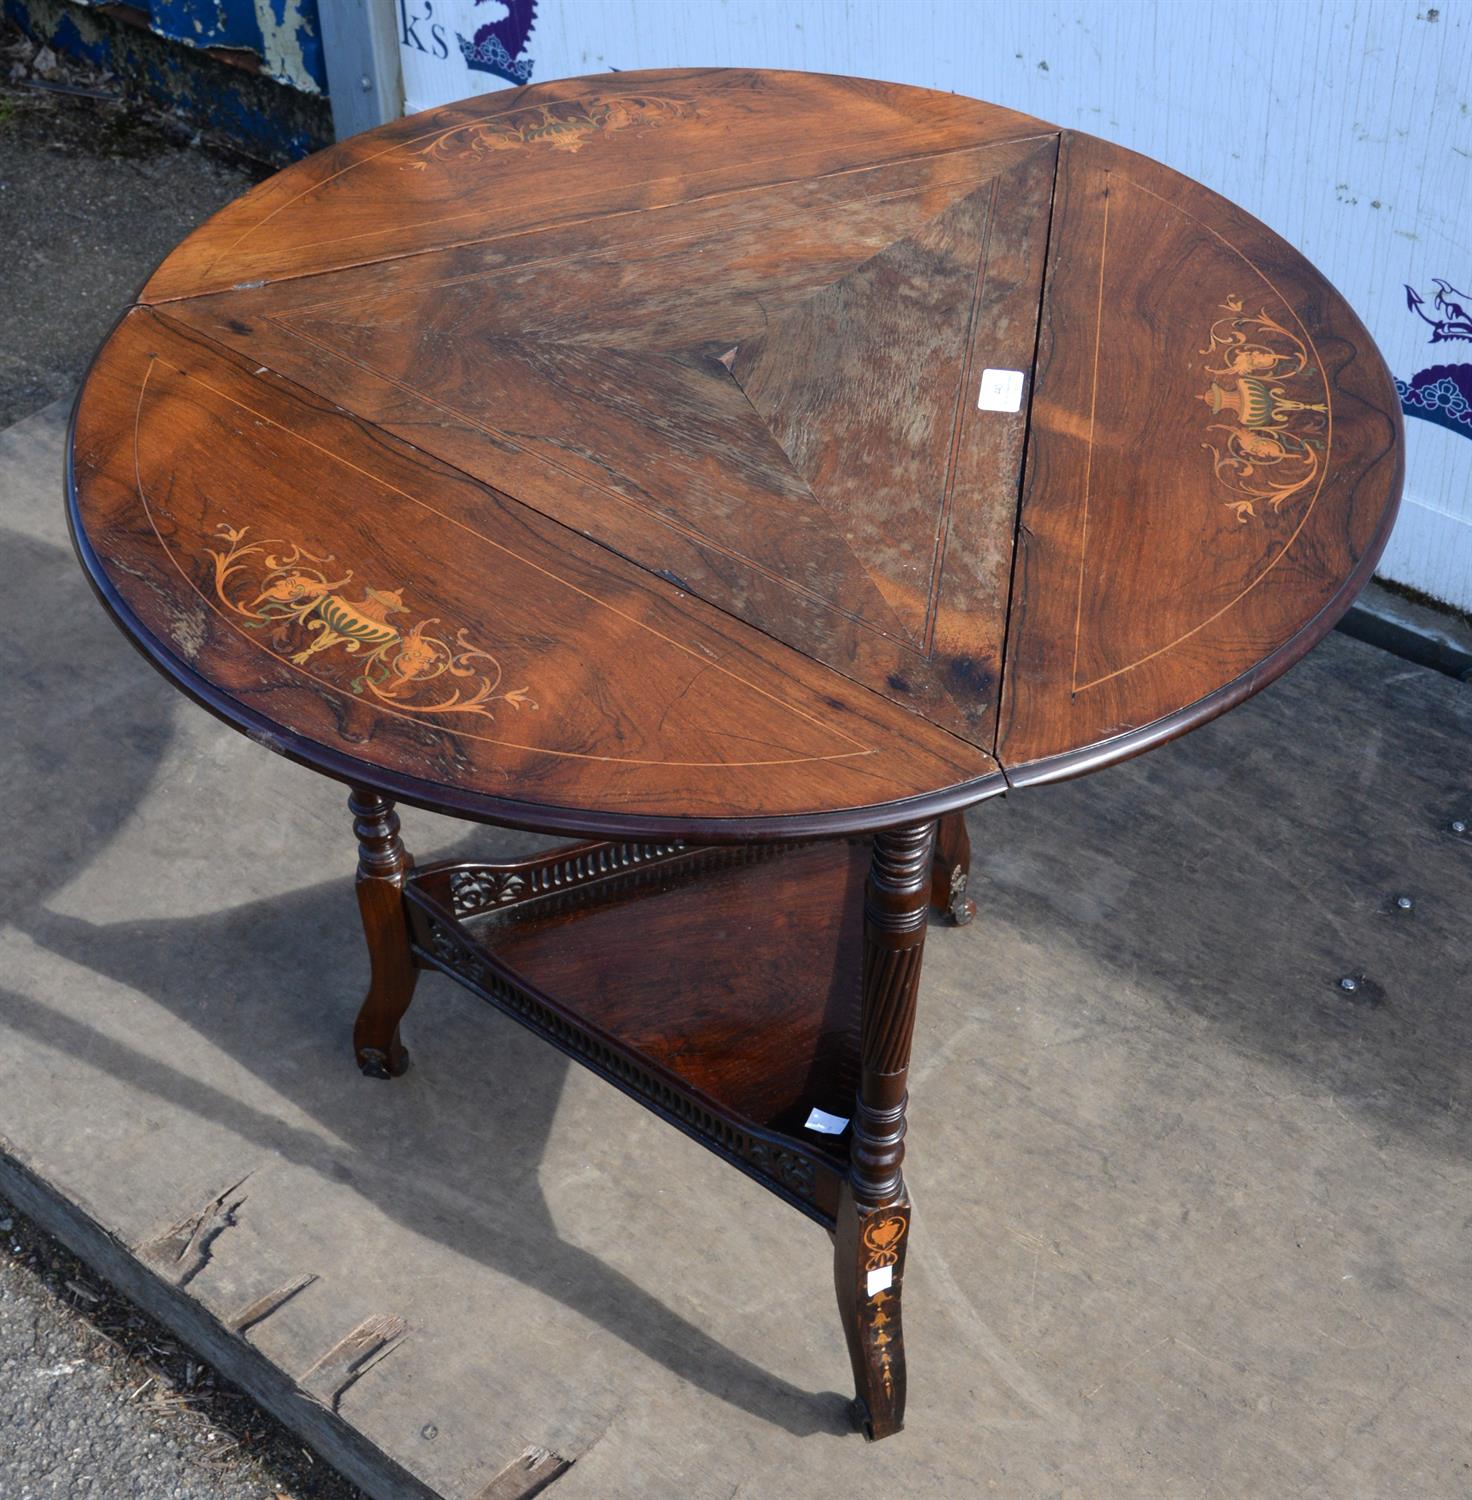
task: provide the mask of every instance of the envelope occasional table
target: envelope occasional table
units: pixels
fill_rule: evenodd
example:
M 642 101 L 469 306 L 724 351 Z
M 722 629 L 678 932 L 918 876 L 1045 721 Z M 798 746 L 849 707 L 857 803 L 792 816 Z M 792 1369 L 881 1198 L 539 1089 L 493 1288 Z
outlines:
M 861 1425 L 876 1439 L 901 1427 L 906 1387 L 900 1309 L 911 1213 L 902 1174 L 907 1072 L 928 911 L 968 919 L 966 807 L 1123 760 L 1227 710 L 1283 671 L 1325 634 L 1373 570 L 1393 518 L 1401 480 L 1401 430 L 1394 386 L 1364 327 L 1319 273 L 1248 214 L 1166 168 L 1097 139 L 964 98 L 854 79 L 694 69 L 568 80 L 471 99 L 355 137 L 278 174 L 218 214 L 163 262 L 98 354 L 75 409 L 67 490 L 76 547 L 94 587 L 125 633 L 179 687 L 253 739 L 350 787 L 372 982 L 354 1034 L 362 1070 L 390 1078 L 407 1066 L 399 1026 L 424 968 L 449 974 L 829 1229 Z M 581 839 L 531 860 L 414 865 L 400 838 L 396 800 L 479 821 Z

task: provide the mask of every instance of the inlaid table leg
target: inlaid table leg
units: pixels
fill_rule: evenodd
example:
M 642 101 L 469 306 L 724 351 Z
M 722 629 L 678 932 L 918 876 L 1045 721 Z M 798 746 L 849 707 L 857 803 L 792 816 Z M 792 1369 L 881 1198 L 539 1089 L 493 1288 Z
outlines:
M 835 1286 L 857 1387 L 855 1415 L 868 1436 L 878 1440 L 902 1429 L 906 1381 L 900 1307 L 910 1211 L 901 1169 L 904 1153 L 906 1081 L 927 920 L 936 825 L 930 822 L 881 832 L 876 836 L 865 896 L 860 1085 L 855 1104 L 849 1178 L 841 1190 L 835 1238 Z
M 349 799 L 359 851 L 356 890 L 371 962 L 371 984 L 354 1026 L 354 1049 L 359 1066 L 368 1077 L 386 1078 L 402 1075 L 410 1058 L 399 1037 L 399 1022 L 411 1003 L 419 972 L 411 953 L 409 926 L 403 898 L 403 883 L 413 864 L 399 836 L 400 823 L 392 801 L 372 791 L 354 787 Z
M 963 813 L 958 811 L 942 817 L 938 820 L 932 880 L 931 905 L 938 913 L 949 916 L 956 925 L 968 924 L 976 914 L 976 904 L 966 894 L 970 871 L 971 853 L 969 837 Z

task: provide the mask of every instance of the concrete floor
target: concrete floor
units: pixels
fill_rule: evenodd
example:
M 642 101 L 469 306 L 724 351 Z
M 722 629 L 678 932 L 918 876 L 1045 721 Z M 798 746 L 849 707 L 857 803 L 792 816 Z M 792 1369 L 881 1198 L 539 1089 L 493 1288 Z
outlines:
M 54 406 L 0 436 L 8 690 L 0 753 L 13 820 L 0 935 L 0 1190 L 23 1189 L 108 1275 L 131 1276 L 217 1360 L 374 1493 L 474 1500 L 531 1445 L 575 1460 L 549 1492 L 561 1500 L 751 1500 L 849 1491 L 913 1497 L 1437 1496 L 1470 1493 L 1472 1134 L 1472 834 L 1468 758 L 1472 689 L 1336 635 L 1273 690 L 1186 740 L 1092 779 L 990 803 L 972 818 L 981 919 L 965 930 L 932 930 L 916 1040 L 909 1173 L 917 1214 L 906 1297 L 911 1417 L 903 1435 L 872 1447 L 844 1428 L 847 1373 L 822 1232 L 633 1104 L 440 978 L 427 978 L 405 1029 L 416 1068 L 389 1086 L 358 1077 L 347 1038 L 366 968 L 354 922 L 349 829 L 338 788 L 263 751 L 185 702 L 133 653 L 92 601 L 64 538 L 59 478 L 65 412 Z M 419 854 L 525 843 L 408 812 L 405 829 Z M 317 1361 L 372 1317 L 387 1341 L 345 1389 Z M 247 1303 L 309 1275 L 317 1278 L 240 1338 L 223 1327 Z M 158 1239 L 219 1201 L 193 1259 L 160 1254 Z
M 195 226 L 248 188 L 260 174 L 181 145 L 178 125 L 104 99 L 69 96 L 5 81 L 13 64 L 24 73 L 33 51 L 16 27 L 0 20 L 0 329 L 0 430 L 74 390 L 97 345 L 159 261 Z M 109 92 L 106 82 L 69 67 L 72 82 Z

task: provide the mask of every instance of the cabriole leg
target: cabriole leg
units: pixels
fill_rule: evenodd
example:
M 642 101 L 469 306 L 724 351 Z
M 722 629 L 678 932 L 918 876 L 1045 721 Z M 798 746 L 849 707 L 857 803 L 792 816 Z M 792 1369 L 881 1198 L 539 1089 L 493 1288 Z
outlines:
M 938 821 L 933 870 L 931 904 L 936 913 L 949 916 L 955 925 L 966 925 L 976 914 L 976 904 L 966 895 L 971 863 L 970 842 L 963 812 L 955 812 L 944 816 Z
M 399 1023 L 412 999 L 419 972 L 411 955 L 409 927 L 401 889 L 413 863 L 399 836 L 400 823 L 392 801 L 372 791 L 354 787 L 349 798 L 359 850 L 356 890 L 371 963 L 370 987 L 354 1026 L 354 1044 L 357 1061 L 366 1076 L 388 1079 L 404 1073 L 410 1057 L 399 1036 Z
M 855 1416 L 868 1436 L 876 1440 L 900 1431 L 903 1423 L 906 1383 L 900 1300 L 911 1213 L 901 1170 L 904 1153 L 906 1082 L 931 883 L 936 825 L 932 822 L 883 832 L 876 837 L 865 896 L 860 1088 L 855 1102 L 849 1178 L 841 1193 L 835 1238 L 835 1286 L 857 1388 Z

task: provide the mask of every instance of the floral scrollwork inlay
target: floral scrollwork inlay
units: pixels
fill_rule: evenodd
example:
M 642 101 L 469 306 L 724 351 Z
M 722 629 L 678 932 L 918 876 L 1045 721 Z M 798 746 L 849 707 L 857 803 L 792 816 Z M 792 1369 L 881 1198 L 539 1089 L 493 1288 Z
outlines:
M 1217 377 L 1199 397 L 1219 420 L 1208 425 L 1207 433 L 1217 435 L 1201 444 L 1211 454 L 1215 475 L 1231 494 L 1226 502 L 1241 523 L 1259 515 L 1257 505 L 1266 502 L 1275 513 L 1318 480 L 1324 459 L 1329 408 L 1324 378 L 1303 339 L 1264 310 L 1249 314 L 1241 298 L 1231 294 L 1221 306 L 1225 315 L 1211 323 L 1204 373 Z
M 866 1253 L 865 1266 L 866 1275 L 896 1265 L 908 1224 L 907 1218 L 899 1213 L 887 1217 L 871 1219 L 863 1228 L 862 1241 Z M 881 1380 L 887 1395 L 893 1396 L 892 1344 L 894 1340 L 888 1329 L 893 1319 L 889 1309 L 893 1299 L 892 1282 L 887 1282 L 870 1297 L 875 1307 L 869 1319 L 870 1335 L 879 1357 Z
M 207 549 L 213 561 L 215 595 L 246 629 L 265 633 L 270 647 L 319 677 L 408 714 L 472 714 L 494 719 L 493 704 L 536 709 L 527 687 L 504 689 L 502 667 L 493 655 L 474 644 L 462 627 L 451 637 L 430 630 L 441 622 L 432 616 L 404 626 L 395 618 L 409 613 L 400 589 L 385 590 L 366 585 L 350 589 L 355 574 L 335 566 L 335 558 L 280 539 L 248 540 L 249 529 L 220 525 L 215 534 L 225 544 L 222 550 Z
M 631 92 L 592 100 L 563 100 L 515 109 L 442 132 L 404 157 L 403 166 L 422 171 L 430 161 L 449 161 L 493 153 L 537 147 L 574 155 L 595 138 L 624 130 L 652 128 L 700 114 L 697 106 L 687 101 L 657 95 Z

